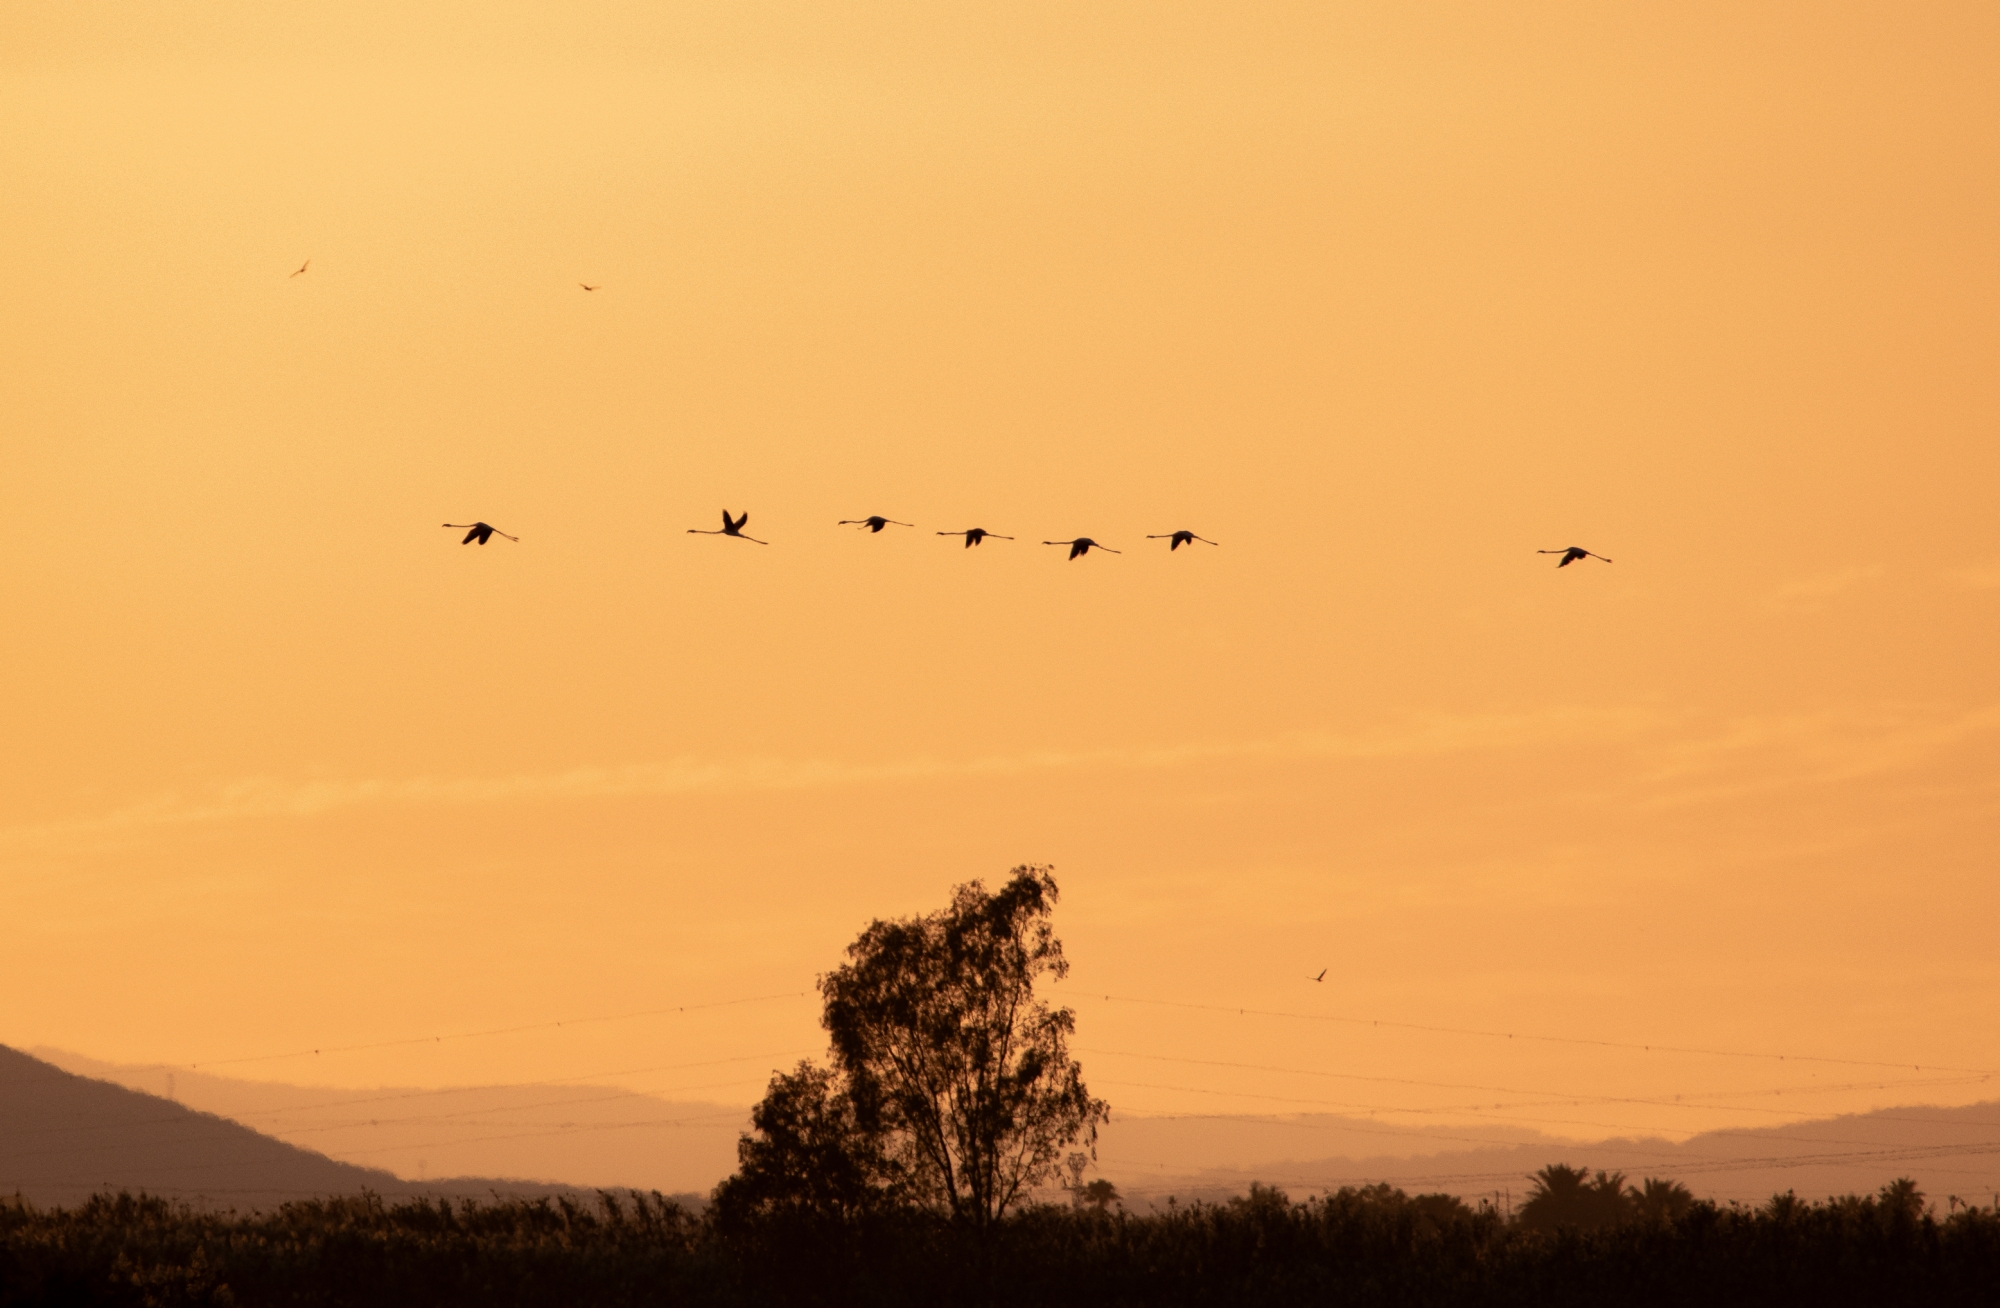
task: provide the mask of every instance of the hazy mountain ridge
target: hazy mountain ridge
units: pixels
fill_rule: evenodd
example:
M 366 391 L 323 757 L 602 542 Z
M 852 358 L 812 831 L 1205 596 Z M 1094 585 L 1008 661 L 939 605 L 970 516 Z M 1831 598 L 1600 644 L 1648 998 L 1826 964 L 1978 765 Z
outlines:
M 678 1100 L 604 1084 L 544 1083 L 433 1088 L 388 1086 L 357 1089 L 244 1080 L 181 1069 L 110 1064 L 67 1051 L 36 1047 L 32 1054 L 71 1072 L 106 1080 L 228 1118 L 269 1136 L 350 1161 L 391 1169 L 407 1184 L 442 1176 L 532 1177 L 546 1184 L 704 1193 L 735 1167 L 735 1139 L 748 1124 L 749 1106 Z
M 392 1200 L 428 1195 L 486 1198 L 495 1194 L 529 1198 L 586 1194 L 576 1186 L 465 1176 L 411 1183 L 386 1170 L 348 1164 L 256 1131 L 236 1121 L 103 1080 L 78 1075 L 14 1049 L 0 1045 L 0 1194 L 17 1194 L 38 1205 L 73 1205 L 105 1190 L 143 1191 L 215 1207 L 267 1208 L 290 1200 L 370 1191 Z
M 1356 1157 L 1302 1154 L 1179 1170 L 1164 1166 L 1121 1169 L 1113 1156 L 1102 1157 L 1101 1170 L 1144 1207 L 1167 1199 L 1219 1199 L 1244 1192 L 1253 1181 L 1289 1188 L 1295 1197 L 1322 1189 L 1385 1182 L 1410 1191 L 1441 1191 L 1475 1199 L 1519 1200 L 1532 1172 L 1553 1161 L 1626 1173 L 1630 1180 L 1659 1175 L 1683 1181 L 1697 1196 L 1723 1201 L 1760 1202 L 1787 1190 L 1809 1197 L 1872 1192 L 1896 1177 L 1911 1176 L 1937 1201 L 1953 1195 L 2000 1203 L 2000 1100 L 1959 1107 L 1898 1107 L 1776 1126 L 1712 1131 L 1676 1143 L 1662 1138 L 1615 1138 L 1591 1143 L 1550 1137 L 1498 1148 L 1429 1150 Z M 1296 1145 L 1314 1124 L 1296 1120 L 1289 1142 Z

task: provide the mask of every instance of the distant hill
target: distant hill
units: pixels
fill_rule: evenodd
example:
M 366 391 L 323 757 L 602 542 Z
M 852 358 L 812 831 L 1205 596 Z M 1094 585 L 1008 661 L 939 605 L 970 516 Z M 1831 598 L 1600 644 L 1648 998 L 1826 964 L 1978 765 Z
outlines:
M 620 1086 L 576 1081 L 485 1085 L 340 1087 L 238 1079 L 182 1068 L 112 1064 L 63 1050 L 36 1047 L 28 1052 L 64 1070 L 154 1095 L 245 1125 L 265 1135 L 365 1167 L 387 1168 L 402 1177 L 501 1176 L 588 1188 L 604 1187 L 705 1194 L 736 1167 L 736 1138 L 748 1125 L 750 1105 L 661 1096 Z
M 0 1195 L 19 1194 L 39 1205 L 72 1205 L 106 1189 L 141 1191 L 216 1207 L 267 1208 L 289 1200 L 370 1190 L 392 1199 L 427 1194 L 486 1198 L 494 1192 L 530 1197 L 586 1193 L 570 1187 L 466 1177 L 412 1184 L 386 1171 L 347 1164 L 267 1136 L 232 1121 L 104 1081 L 75 1075 L 17 1050 L 0 1045 Z
M 1108 1127 L 1100 1144 L 1099 1171 L 1142 1207 L 1177 1199 L 1219 1199 L 1243 1193 L 1253 1181 L 1276 1185 L 1298 1198 L 1342 1186 L 1386 1182 L 1412 1192 L 1440 1192 L 1519 1203 L 1531 1173 L 1552 1162 L 1625 1172 L 1630 1181 L 1653 1175 L 1683 1181 L 1699 1198 L 1760 1203 L 1789 1189 L 1809 1199 L 1873 1191 L 1898 1177 L 1911 1176 L 1942 1207 L 1947 1196 L 2000 1204 L 2000 1101 L 1957 1107 L 1901 1107 L 1772 1127 L 1706 1132 L 1681 1141 L 1623 1138 L 1589 1142 L 1544 1138 L 1483 1148 L 1452 1147 L 1444 1130 L 1395 1136 L 1376 1124 L 1329 1115 L 1218 1119 L 1129 1118 Z M 1364 1129 L 1384 1143 L 1356 1149 Z

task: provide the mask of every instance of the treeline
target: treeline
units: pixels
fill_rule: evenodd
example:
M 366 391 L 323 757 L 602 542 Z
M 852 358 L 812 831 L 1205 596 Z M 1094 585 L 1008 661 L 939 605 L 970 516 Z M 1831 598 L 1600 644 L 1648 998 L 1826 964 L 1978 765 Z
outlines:
M 0 1305 L 254 1305 L 524 1308 L 550 1306 L 925 1305 L 1438 1305 L 1993 1304 L 2000 1295 L 2000 1211 L 1966 1208 L 1940 1216 L 1906 1183 L 1871 1197 L 1807 1203 L 1785 1195 L 1756 1210 L 1691 1201 L 1672 1216 L 1634 1212 L 1612 1225 L 1545 1228 L 1443 1195 L 1411 1196 L 1382 1185 L 1296 1202 L 1267 1187 L 1225 1204 L 1188 1204 L 1141 1216 L 1084 1205 L 1028 1205 L 985 1227 L 917 1207 L 839 1217 L 694 1212 L 669 1200 L 604 1196 L 597 1202 L 385 1203 L 370 1197 L 288 1204 L 271 1213 L 217 1213 L 125 1193 L 66 1210 L 0 1204 Z

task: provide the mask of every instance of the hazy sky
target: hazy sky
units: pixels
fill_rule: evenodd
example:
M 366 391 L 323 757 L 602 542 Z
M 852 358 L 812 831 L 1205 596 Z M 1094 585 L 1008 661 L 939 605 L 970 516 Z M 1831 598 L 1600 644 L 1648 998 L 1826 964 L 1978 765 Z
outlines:
M 1989 4 L 1581 5 L 904 3 L 13 5 L 0 22 L 0 931 L 0 1041 L 183 1064 L 615 1016 L 587 1025 L 215 1067 L 230 1074 L 361 1086 L 585 1077 L 747 1103 L 770 1068 L 823 1044 L 805 992 L 870 918 L 938 907 L 954 882 L 1054 862 L 1088 1078 L 1118 1111 L 1429 1110 L 1384 1119 L 1685 1131 L 1869 1104 L 2000 1098 L 2000 662 L 2000 404 L 2000 14 Z M 1856 1060 L 1806 1064 L 1506 1039 L 1505 1032 Z M 1500 1032 L 1497 1038 L 1235 1013 L 1238 1007 Z M 523 538 L 465 547 L 436 524 L 479 518 Z M 1040 541 L 1081 533 L 1125 551 L 1070 562 Z M 728 505 L 769 548 L 699 535 Z M 1534 550 L 1576 543 L 1616 559 L 1558 570 Z M 1021 538 L 968 549 L 931 533 L 977 525 Z M 1143 536 L 1185 526 L 1223 543 L 1172 552 Z M 872 512 L 916 522 L 875 537 L 833 524 Z

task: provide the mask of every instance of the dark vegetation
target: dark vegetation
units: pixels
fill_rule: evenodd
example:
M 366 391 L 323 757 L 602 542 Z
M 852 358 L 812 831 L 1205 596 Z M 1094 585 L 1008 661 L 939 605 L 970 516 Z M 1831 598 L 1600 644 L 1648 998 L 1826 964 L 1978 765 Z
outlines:
M 1879 1196 L 1808 1204 L 1785 1195 L 1756 1211 L 1693 1201 L 1677 1218 L 1632 1217 L 1612 1227 L 1541 1230 L 1446 1196 L 1410 1196 L 1381 1186 L 1296 1203 L 1264 1187 L 1245 1199 L 1136 1216 L 1079 1205 L 1026 1205 L 984 1229 L 920 1208 L 885 1209 L 838 1219 L 791 1211 L 729 1224 L 663 1200 L 384 1204 L 372 1198 L 302 1202 L 254 1215 L 219 1214 L 128 1195 L 100 1197 L 72 1210 L 0 1206 L 0 1305 L 550 1305 L 1308 1305 L 1993 1304 L 2000 1295 L 2000 1213 L 1961 1209 L 1940 1220 L 1911 1188 L 1890 1186 Z
M 1035 997 L 1035 982 L 1067 970 L 1050 922 L 1057 886 L 1046 868 L 1018 868 L 997 893 L 969 883 L 937 914 L 871 925 L 822 983 L 831 1059 L 775 1075 L 739 1147 L 739 1169 L 700 1212 L 656 1195 L 386 1203 L 376 1196 L 291 1202 L 265 1212 L 220 1213 L 131 1194 L 101 1195 L 71 1209 L 0 1202 L 0 1308 L 18 1305 L 660 1305 L 1091 1305 L 1371 1305 L 2000 1304 L 2000 1209 L 1958 1209 L 1940 1218 L 1908 1180 L 1868 1197 L 1809 1203 L 1787 1193 L 1756 1210 L 1697 1201 L 1679 1184 L 1553 1164 L 1540 1172 L 1518 1213 L 1374 1185 L 1298 1202 L 1262 1185 L 1236 1200 L 1127 1214 L 1111 1181 L 1085 1178 L 1108 1106 L 1090 1097 L 1066 1043 L 1075 1019 Z

